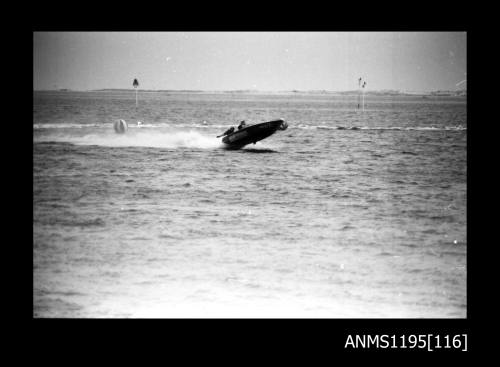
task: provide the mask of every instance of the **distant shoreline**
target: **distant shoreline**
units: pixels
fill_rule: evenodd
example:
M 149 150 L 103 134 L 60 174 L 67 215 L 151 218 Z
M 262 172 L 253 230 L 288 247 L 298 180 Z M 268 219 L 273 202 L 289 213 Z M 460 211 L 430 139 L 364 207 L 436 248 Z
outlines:
M 294 90 L 286 91 L 270 91 L 248 90 L 207 91 L 205 90 L 158 90 L 140 89 L 140 93 L 161 93 L 184 94 L 256 94 L 279 95 L 329 95 L 352 96 L 357 96 L 359 92 L 357 90 L 345 91 L 309 90 L 311 91 Z M 405 91 L 385 90 L 374 90 L 372 91 L 366 91 L 364 95 L 379 96 L 411 96 L 434 97 L 467 97 L 467 90 L 455 91 L 442 91 L 420 92 Z M 133 92 L 135 91 L 132 89 L 108 88 L 106 89 L 82 90 L 61 89 L 39 90 L 32 90 L 35 92 L 78 92 L 82 93 L 89 92 Z

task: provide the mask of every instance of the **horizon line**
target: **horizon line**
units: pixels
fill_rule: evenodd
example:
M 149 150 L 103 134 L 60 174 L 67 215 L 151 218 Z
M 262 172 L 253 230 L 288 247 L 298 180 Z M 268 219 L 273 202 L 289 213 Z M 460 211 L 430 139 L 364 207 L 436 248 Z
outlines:
M 138 89 L 139 91 L 146 92 L 181 92 L 216 93 L 319 93 L 328 94 L 351 93 L 356 94 L 361 93 L 357 90 L 332 90 L 322 89 L 300 90 L 296 89 L 286 90 L 270 90 L 248 89 L 234 89 L 222 90 L 216 89 L 212 90 L 194 89 Z M 365 94 L 372 93 L 414 94 L 450 93 L 466 93 L 468 89 L 464 88 L 464 89 L 455 90 L 449 89 L 427 90 L 404 90 L 388 89 L 368 90 L 364 92 Z M 33 89 L 34 92 L 59 91 L 84 92 L 115 91 L 128 91 L 132 92 L 136 89 L 126 88 L 109 88 L 87 89 L 55 88 L 50 89 Z

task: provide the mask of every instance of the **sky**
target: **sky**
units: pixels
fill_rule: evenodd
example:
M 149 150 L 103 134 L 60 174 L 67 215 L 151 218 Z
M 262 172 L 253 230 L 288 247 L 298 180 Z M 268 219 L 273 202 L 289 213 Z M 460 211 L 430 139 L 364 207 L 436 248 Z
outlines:
M 251 89 L 265 91 L 315 90 L 342 91 L 357 89 L 360 76 L 366 82 L 366 90 L 436 91 L 466 89 L 466 32 L 33 32 L 33 86 L 34 90 L 68 89 L 85 90 L 116 88 L 132 88 L 134 78 L 138 79 L 141 89 L 162 90 L 201 90 L 214 91 Z

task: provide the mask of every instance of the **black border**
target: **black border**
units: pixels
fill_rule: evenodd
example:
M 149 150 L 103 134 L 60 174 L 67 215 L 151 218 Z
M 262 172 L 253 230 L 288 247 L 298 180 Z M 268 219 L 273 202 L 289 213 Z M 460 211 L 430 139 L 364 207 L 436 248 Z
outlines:
M 123 347 L 160 349 L 179 344 L 187 350 L 204 351 L 227 353 L 227 348 L 242 350 L 247 346 L 257 344 L 261 346 L 260 352 L 267 351 L 286 354 L 292 357 L 306 348 L 316 353 L 349 352 L 344 347 L 348 335 L 357 334 L 445 334 L 469 334 L 468 350 L 473 351 L 480 348 L 473 340 L 477 335 L 478 327 L 474 326 L 480 308 L 474 303 L 478 293 L 474 289 L 472 280 L 475 276 L 476 248 L 477 241 L 472 234 L 476 232 L 472 211 L 474 203 L 471 199 L 471 189 L 475 184 L 472 179 L 478 167 L 471 162 L 476 156 L 477 141 L 475 123 L 471 118 L 475 103 L 471 101 L 473 96 L 468 93 L 467 100 L 467 258 L 467 319 L 263 319 L 236 320 L 232 319 L 194 320 L 179 319 L 173 320 L 89 320 L 33 319 L 32 309 L 33 301 L 33 278 L 27 282 L 31 285 L 25 305 L 26 309 L 25 316 L 30 319 L 31 338 L 39 344 L 37 349 L 60 345 L 74 349 L 76 343 L 89 343 L 89 335 L 95 345 L 105 350 L 107 345 L 121 346 L 122 353 L 126 352 Z M 190 20 L 187 26 L 179 19 L 177 24 L 161 22 L 162 15 L 140 20 L 131 26 L 130 22 L 107 22 L 103 20 L 87 19 L 85 11 L 76 22 L 67 17 L 56 19 L 58 12 L 49 17 L 37 16 L 22 42 L 32 50 L 33 31 L 102 31 L 106 30 L 119 31 L 139 30 L 152 31 L 346 31 L 354 30 L 393 31 L 467 31 L 467 76 L 469 83 L 474 77 L 470 70 L 474 63 L 471 57 L 477 38 L 472 39 L 469 27 L 458 24 L 449 25 L 438 15 L 431 19 L 432 24 L 425 27 L 403 20 L 377 24 L 373 27 L 358 24 L 340 25 L 340 29 L 331 29 L 332 21 L 307 24 L 284 21 L 288 23 L 273 22 L 269 24 L 233 22 L 217 23 L 217 17 L 213 22 Z M 16 165 L 14 174 L 24 177 L 21 188 L 32 191 L 28 186 L 33 182 L 32 170 L 33 164 L 32 127 L 27 122 L 20 127 L 26 140 L 22 150 L 27 153 L 25 170 Z M 26 214 L 33 204 L 27 203 L 27 209 L 19 208 L 26 217 L 26 224 L 32 231 L 23 231 L 21 243 L 28 253 L 33 238 L 32 215 L 29 219 Z M 447 12 L 446 19 L 465 16 Z M 396 349 L 386 349 L 382 352 L 402 352 Z M 28 51 L 23 60 L 29 60 L 30 56 Z M 25 73 L 27 85 L 30 73 Z M 28 108 L 26 120 L 31 120 Z M 129 17 L 139 16 L 130 11 Z M 249 357 L 247 350 L 243 360 Z M 335 20 L 341 17 L 336 13 Z M 17 152 L 20 147 L 15 143 Z M 283 350 L 278 346 L 287 346 Z M 311 362 L 316 358 L 312 354 Z M 27 92 L 23 88 L 22 95 Z

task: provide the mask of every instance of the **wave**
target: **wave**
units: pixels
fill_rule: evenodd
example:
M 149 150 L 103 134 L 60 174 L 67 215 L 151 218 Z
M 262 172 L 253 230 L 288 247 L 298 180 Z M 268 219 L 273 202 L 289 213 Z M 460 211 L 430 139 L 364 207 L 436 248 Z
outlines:
M 299 125 L 297 128 L 309 129 L 330 130 L 382 130 L 399 131 L 397 130 L 406 131 L 416 130 L 419 131 L 460 131 L 467 130 L 467 127 L 461 126 L 444 126 L 440 127 L 432 126 L 418 126 L 414 127 L 410 126 L 408 127 L 388 126 L 384 127 L 380 126 L 352 126 L 348 127 L 340 126 L 326 126 L 322 125 L 316 126 L 303 126 Z
M 50 129 L 67 129 L 74 128 L 79 129 L 92 127 L 93 128 L 104 128 L 113 127 L 113 123 L 105 124 L 88 124 L 68 123 L 37 123 L 33 124 L 33 130 Z

